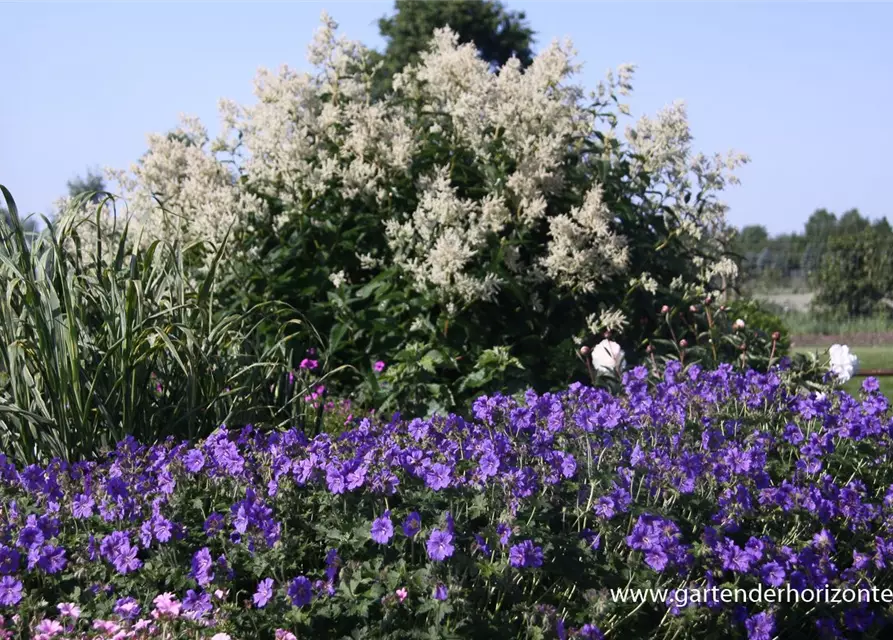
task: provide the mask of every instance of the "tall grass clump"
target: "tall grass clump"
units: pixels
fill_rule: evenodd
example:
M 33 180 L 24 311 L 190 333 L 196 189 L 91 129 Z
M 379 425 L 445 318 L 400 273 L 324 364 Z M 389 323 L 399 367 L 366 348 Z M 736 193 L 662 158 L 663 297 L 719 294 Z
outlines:
M 128 242 L 129 227 L 123 221 L 113 234 L 99 231 L 94 219 L 116 203 L 109 195 L 97 207 L 96 216 L 85 215 L 86 198 L 37 233 L 26 233 L 9 190 L 0 186 L 11 214 L 0 230 L 0 444 L 3 452 L 25 462 L 59 456 L 68 459 L 94 455 L 128 435 L 152 442 L 172 435 L 188 439 L 203 436 L 222 424 L 244 424 L 257 421 L 270 425 L 303 422 L 300 382 L 291 372 L 296 348 L 307 348 L 293 340 L 299 320 L 284 321 L 275 342 L 255 339 L 255 327 L 262 317 L 268 321 L 284 311 L 279 305 L 261 305 L 244 314 L 222 313 L 215 301 L 215 276 L 222 251 L 219 246 L 200 271 L 189 266 L 210 248 L 201 242 L 187 245 L 156 240 L 149 244 Z

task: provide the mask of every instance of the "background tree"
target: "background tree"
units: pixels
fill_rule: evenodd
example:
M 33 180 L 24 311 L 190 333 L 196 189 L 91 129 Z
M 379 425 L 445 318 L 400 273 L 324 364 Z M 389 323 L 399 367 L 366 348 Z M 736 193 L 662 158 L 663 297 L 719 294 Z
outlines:
M 768 244 L 769 236 L 767 229 L 761 225 L 748 225 L 739 230 L 732 240 L 732 249 L 738 256 L 740 269 L 745 278 L 755 276 L 757 261 Z
M 29 216 L 21 221 L 23 228 L 26 233 L 30 233 L 36 231 L 36 224 L 34 216 Z M 10 211 L 4 206 L 0 204 L 0 219 L 2 219 L 4 227 L 9 227 L 12 223 Z
M 881 218 L 873 223 L 871 227 L 874 233 L 880 237 L 885 237 L 889 238 L 893 233 L 893 228 L 887 220 L 886 218 Z
M 423 2 L 407 0 L 396 0 L 394 16 L 379 19 L 380 34 L 388 41 L 384 52 L 376 55 L 382 63 L 382 68 L 376 76 L 376 95 L 380 95 L 390 88 L 393 75 L 408 65 L 418 61 L 420 53 L 428 47 L 434 30 L 447 26 L 457 33 L 460 43 L 473 43 L 480 53 L 481 57 L 495 67 L 501 67 L 513 56 L 517 57 L 525 68 L 533 59 L 532 47 L 534 32 L 527 23 L 524 12 L 509 11 L 499 2 L 484 0 L 460 0 L 448 2 Z
M 814 211 L 805 224 L 802 232 L 770 236 L 763 227 L 755 225 L 746 226 L 737 233 L 731 247 L 738 257 L 739 267 L 745 281 L 745 287 L 750 290 L 809 286 L 828 289 L 830 274 L 826 272 L 820 274 L 830 242 L 852 236 L 873 235 L 890 248 L 893 241 L 893 228 L 885 217 L 873 222 L 864 216 L 855 208 L 848 210 L 840 218 L 822 207 Z M 835 242 L 835 252 L 845 251 L 847 247 L 862 246 L 863 238 L 853 243 Z M 844 259 L 841 255 L 836 255 L 830 263 Z
M 90 199 L 94 204 L 99 202 L 101 196 L 98 192 L 106 191 L 105 183 L 101 175 L 95 174 L 92 170 L 88 170 L 86 177 L 77 176 L 72 180 L 67 182 L 68 195 L 73 199 L 85 193 L 89 193 L 93 194 Z
M 805 234 L 809 242 L 824 241 L 833 233 L 837 226 L 837 220 L 836 215 L 823 208 L 814 211 L 805 224 Z
M 815 302 L 828 308 L 833 312 L 854 316 L 870 315 L 886 308 L 882 301 L 893 289 L 893 255 L 888 237 L 879 236 L 869 227 L 860 232 L 834 236 L 830 239 L 817 278 L 818 291 Z
M 837 227 L 838 234 L 858 234 L 868 229 L 871 225 L 870 221 L 862 216 L 857 209 L 853 208 L 845 212 L 841 217 Z

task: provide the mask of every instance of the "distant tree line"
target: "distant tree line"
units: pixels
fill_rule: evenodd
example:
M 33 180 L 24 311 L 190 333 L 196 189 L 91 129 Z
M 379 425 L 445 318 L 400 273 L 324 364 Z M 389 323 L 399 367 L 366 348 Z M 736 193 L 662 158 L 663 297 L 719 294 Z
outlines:
M 89 200 L 95 203 L 101 199 L 97 192 L 105 192 L 106 186 L 101 175 L 88 170 L 85 177 L 78 176 L 66 183 L 68 195 L 72 199 L 85 194 L 91 194 Z M 38 215 L 29 215 L 20 210 L 19 214 L 26 232 L 34 232 L 37 228 Z M 11 222 L 10 213 L 0 196 L 0 219 L 7 227 Z
M 825 209 L 818 209 L 806 221 L 803 232 L 771 236 L 763 225 L 744 226 L 733 239 L 732 248 L 736 254 L 745 287 L 754 290 L 780 289 L 797 287 L 816 291 L 815 303 L 832 311 L 848 315 L 868 315 L 889 310 L 893 291 L 893 228 L 885 217 L 872 222 L 856 209 L 848 210 L 839 217 Z

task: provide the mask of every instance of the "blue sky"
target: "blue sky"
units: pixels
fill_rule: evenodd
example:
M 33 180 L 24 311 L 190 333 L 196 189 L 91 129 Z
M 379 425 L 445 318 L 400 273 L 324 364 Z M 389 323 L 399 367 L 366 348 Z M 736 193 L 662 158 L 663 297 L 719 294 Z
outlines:
M 639 66 L 631 103 L 634 116 L 652 112 L 680 97 L 687 102 L 697 149 L 708 152 L 734 149 L 749 153 L 753 162 L 739 172 L 743 183 L 726 194 L 733 224 L 763 224 L 773 233 L 798 230 L 815 207 L 839 212 L 854 206 L 870 218 L 893 217 L 888 185 L 893 134 L 890 107 L 893 102 L 893 4 L 721 3 L 658 3 L 508 2 L 508 7 L 526 11 L 540 47 L 566 35 L 574 41 L 584 66 L 581 81 L 592 88 L 607 69 L 629 61 Z M 305 52 L 322 10 L 327 9 L 348 36 L 380 48 L 376 20 L 392 10 L 392 2 L 326 2 L 288 3 L 0 3 L 0 72 L 4 94 L 0 104 L 0 177 L 24 211 L 49 212 L 69 179 L 93 166 L 128 167 L 145 149 L 145 134 L 175 127 L 180 112 L 199 116 L 213 132 L 217 130 L 217 99 L 222 97 L 251 102 L 252 82 L 257 66 L 307 68 Z

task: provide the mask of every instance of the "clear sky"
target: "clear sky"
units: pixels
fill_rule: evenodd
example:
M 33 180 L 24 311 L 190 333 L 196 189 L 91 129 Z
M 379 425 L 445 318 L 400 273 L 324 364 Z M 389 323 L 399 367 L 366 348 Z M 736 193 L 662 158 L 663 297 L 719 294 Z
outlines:
M 893 90 L 893 4 L 721 3 L 646 3 L 522 2 L 507 0 L 509 8 L 525 10 L 541 47 L 557 37 L 571 37 L 585 66 L 581 80 L 591 88 L 607 69 L 628 61 L 639 65 L 631 101 L 634 116 L 652 112 L 680 97 L 687 102 L 697 149 L 707 152 L 735 149 L 750 154 L 753 162 L 739 172 L 743 183 L 726 194 L 733 224 L 763 224 L 773 233 L 799 230 L 811 211 L 822 206 L 838 213 L 855 206 L 868 218 L 893 217 L 890 194 Z M 392 2 L 325 2 L 289 3 L 132 3 L 0 3 L 0 92 L 0 177 L 24 211 L 49 212 L 69 179 L 91 167 L 130 165 L 145 149 L 145 134 L 174 127 L 181 112 L 199 116 L 214 134 L 218 127 L 216 105 L 219 97 L 251 102 L 252 82 L 257 66 L 307 68 L 305 50 L 324 8 L 341 24 L 341 32 L 378 49 L 382 44 L 375 20 L 392 11 Z

